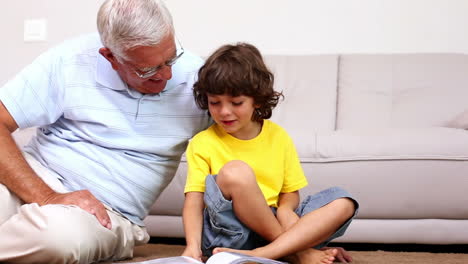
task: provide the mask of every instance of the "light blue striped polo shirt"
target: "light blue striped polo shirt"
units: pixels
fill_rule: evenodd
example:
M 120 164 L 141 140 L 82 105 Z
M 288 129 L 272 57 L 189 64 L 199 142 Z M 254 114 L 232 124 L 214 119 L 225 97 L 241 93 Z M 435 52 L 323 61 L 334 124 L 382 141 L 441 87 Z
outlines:
M 192 95 L 192 87 L 198 68 L 203 64 L 203 60 L 186 51 L 172 68 L 173 76 L 167 83 L 165 90 L 158 94 L 145 95 L 127 87 L 105 58 L 97 52 L 102 46 L 98 34 L 94 33 L 68 41 L 44 53 L 0 89 L 0 99 L 14 118 L 20 128 L 39 126 L 38 134 L 24 149 L 45 166 L 60 175 L 63 184 L 70 191 L 86 189 L 92 192 L 98 199 L 121 213 L 134 223 L 141 225 L 151 206 L 161 192 L 173 178 L 182 154 L 185 150 L 189 139 L 198 132 L 208 127 L 211 121 L 206 112 L 197 108 Z

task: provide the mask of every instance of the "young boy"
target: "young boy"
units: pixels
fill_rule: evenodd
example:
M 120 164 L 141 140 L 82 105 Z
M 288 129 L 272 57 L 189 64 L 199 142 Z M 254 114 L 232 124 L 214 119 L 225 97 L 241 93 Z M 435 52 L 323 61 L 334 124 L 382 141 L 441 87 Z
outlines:
M 212 54 L 198 73 L 198 80 L 194 86 L 194 97 L 199 107 L 208 110 L 215 123 L 211 127 L 195 136 L 189 144 L 186 154 L 188 165 L 188 174 L 185 190 L 183 217 L 187 246 L 183 254 L 198 259 L 222 251 L 237 251 L 245 254 L 276 259 L 282 258 L 292 262 L 312 264 L 331 263 L 335 260 L 350 261 L 350 257 L 343 251 L 322 248 L 332 239 L 343 235 L 358 207 L 357 202 L 345 191 L 337 187 L 328 189 L 307 198 L 299 205 L 299 190 L 307 185 L 293 142 L 284 129 L 267 119 L 271 117 L 273 109 L 283 95 L 273 90 L 273 75 L 266 67 L 259 51 L 252 45 L 243 43 L 235 45 L 224 45 Z

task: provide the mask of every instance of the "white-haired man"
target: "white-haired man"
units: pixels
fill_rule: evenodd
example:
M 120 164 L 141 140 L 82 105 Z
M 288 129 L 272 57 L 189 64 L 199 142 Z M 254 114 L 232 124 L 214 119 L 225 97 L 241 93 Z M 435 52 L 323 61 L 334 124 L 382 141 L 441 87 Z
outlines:
M 196 107 L 192 94 L 192 86 L 198 69 L 204 61 L 184 49 L 175 36 L 171 15 L 162 2 L 155 0 L 106 0 L 98 12 L 98 34 L 91 34 L 68 41 L 44 53 L 0 89 L 0 262 L 17 263 L 88 263 L 132 257 L 134 246 L 145 243 L 150 239 L 142 222 L 150 207 L 173 177 L 188 141 L 193 135 L 209 126 L 211 121 L 207 114 Z M 10 136 L 17 128 L 38 127 L 37 134 L 25 148 L 20 150 Z

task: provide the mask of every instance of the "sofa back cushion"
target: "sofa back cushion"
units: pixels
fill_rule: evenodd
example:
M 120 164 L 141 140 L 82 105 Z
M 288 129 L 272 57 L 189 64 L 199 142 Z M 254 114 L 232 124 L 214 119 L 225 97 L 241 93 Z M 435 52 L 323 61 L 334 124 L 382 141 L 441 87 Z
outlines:
M 286 129 L 295 142 L 299 153 L 305 155 L 316 147 L 310 146 L 306 143 L 313 143 L 313 134 L 317 131 L 333 131 L 335 128 L 336 106 L 336 95 L 338 55 L 303 55 L 299 56 L 289 55 L 285 56 L 281 55 L 269 55 L 264 58 L 267 65 L 273 73 L 275 77 L 275 90 L 282 91 L 285 97 L 273 111 L 272 120 Z M 297 144 L 301 141 L 301 145 Z
M 468 96 L 468 55 L 458 54 L 407 54 L 365 55 L 342 55 L 339 62 L 337 128 L 402 127 L 416 127 L 445 126 L 458 115 L 468 108 L 467 100 Z

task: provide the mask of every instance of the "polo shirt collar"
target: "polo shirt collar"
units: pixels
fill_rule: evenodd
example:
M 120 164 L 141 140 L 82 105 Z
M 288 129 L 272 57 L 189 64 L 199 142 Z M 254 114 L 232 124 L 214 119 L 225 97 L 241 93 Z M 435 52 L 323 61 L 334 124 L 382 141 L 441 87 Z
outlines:
M 111 63 L 100 54 L 98 53 L 97 63 L 96 68 L 96 81 L 100 84 L 108 88 L 115 90 L 126 90 L 127 86 L 122 80 L 116 71 L 112 68 Z
M 166 86 L 163 92 L 172 90 L 174 88 L 182 84 L 186 83 L 186 79 L 188 74 L 189 74 L 185 68 L 183 66 L 182 62 L 182 58 L 180 58 L 181 62 L 175 63 L 172 67 L 172 77 L 171 79 L 167 81 Z

